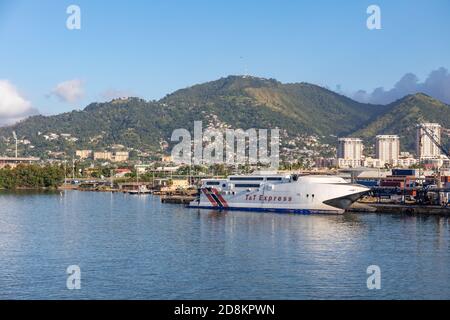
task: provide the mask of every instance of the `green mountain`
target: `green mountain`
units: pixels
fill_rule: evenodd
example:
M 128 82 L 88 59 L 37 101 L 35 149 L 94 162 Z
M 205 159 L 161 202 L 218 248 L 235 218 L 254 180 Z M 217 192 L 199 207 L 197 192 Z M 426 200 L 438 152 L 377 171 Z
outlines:
M 368 142 L 372 142 L 377 134 L 396 134 L 400 136 L 401 142 L 401 149 L 411 151 L 415 150 L 416 136 L 416 126 L 419 121 L 435 122 L 440 124 L 445 128 L 450 128 L 450 106 L 443 103 L 425 94 L 419 93 L 414 95 L 409 95 L 388 105 L 387 111 L 381 114 L 377 117 L 369 124 L 356 131 L 353 135 L 361 137 Z M 444 136 L 444 142 L 448 144 L 448 139 Z
M 178 128 L 185 128 L 192 132 L 194 121 L 201 120 L 204 127 L 257 128 L 280 128 L 282 132 L 282 144 L 286 145 L 295 140 L 297 149 L 305 145 L 301 142 L 308 136 L 317 136 L 322 142 L 335 144 L 337 136 L 360 135 L 368 140 L 381 133 L 399 133 L 406 142 L 405 146 L 411 149 L 414 136 L 414 124 L 421 113 L 425 119 L 439 122 L 449 127 L 450 123 L 449 106 L 427 96 L 419 94 L 405 98 L 386 106 L 359 103 L 322 87 L 306 83 L 283 84 L 273 79 L 267 79 L 245 76 L 231 76 L 176 91 L 157 101 L 146 101 L 138 98 L 118 99 L 104 103 L 94 103 L 87 106 L 84 110 L 65 113 L 53 116 L 34 116 L 12 126 L 0 128 L 0 154 L 11 154 L 12 146 L 12 130 L 16 131 L 20 139 L 25 140 L 20 144 L 21 154 L 35 155 L 45 158 L 49 151 L 73 153 L 75 149 L 87 148 L 97 150 L 106 149 L 118 144 L 140 151 L 150 153 L 163 153 L 168 151 L 172 131 Z
M 181 126 L 187 125 L 185 119 L 191 119 L 198 118 L 198 112 L 215 114 L 224 122 L 239 128 L 270 128 L 277 127 L 282 128 L 293 134 L 309 133 L 323 136 L 347 134 L 353 132 L 359 125 L 369 123 L 371 119 L 379 113 L 385 110 L 384 106 L 362 104 L 318 86 L 306 83 L 284 84 L 272 79 L 266 79 L 251 77 L 230 76 L 226 78 L 180 90 L 163 98 L 160 103 L 167 104 L 172 113 L 183 113 Z

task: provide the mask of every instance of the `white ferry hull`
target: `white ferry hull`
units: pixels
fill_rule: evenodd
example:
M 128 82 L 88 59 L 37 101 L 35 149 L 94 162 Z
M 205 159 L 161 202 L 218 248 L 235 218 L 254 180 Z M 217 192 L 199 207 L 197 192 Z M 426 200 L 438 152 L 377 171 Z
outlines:
M 260 211 L 307 214 L 316 213 L 341 214 L 354 202 L 370 189 L 359 185 L 343 183 L 341 178 L 335 179 L 319 179 L 313 176 L 307 177 L 300 177 L 298 181 L 294 181 L 287 183 L 274 184 L 268 191 L 263 185 L 261 188 L 245 190 L 238 190 L 231 192 L 225 192 L 219 188 L 202 186 L 200 190 L 200 197 L 196 200 L 190 203 L 189 207 L 196 208 L 223 210 Z

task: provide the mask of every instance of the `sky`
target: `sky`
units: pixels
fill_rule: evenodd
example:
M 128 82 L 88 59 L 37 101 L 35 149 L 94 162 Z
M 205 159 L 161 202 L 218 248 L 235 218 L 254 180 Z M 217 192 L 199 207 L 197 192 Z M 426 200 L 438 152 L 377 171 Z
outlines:
M 0 0 L 0 124 L 14 122 L 31 113 L 54 114 L 82 108 L 92 102 L 109 100 L 122 96 L 137 96 L 146 99 L 158 99 L 175 90 L 230 75 L 245 74 L 276 79 L 282 82 L 308 82 L 324 86 L 364 102 L 387 103 L 406 92 L 417 90 L 427 91 L 450 103 L 450 0 L 417 1 L 411 0 L 350 0 L 346 1 L 250 0 L 131 0 L 127 1 L 117 0 Z M 72 3 L 81 9 L 81 29 L 71 30 L 66 27 L 67 9 Z M 366 24 L 368 17 L 367 8 L 374 4 L 379 6 L 381 14 L 381 29 L 369 30 Z

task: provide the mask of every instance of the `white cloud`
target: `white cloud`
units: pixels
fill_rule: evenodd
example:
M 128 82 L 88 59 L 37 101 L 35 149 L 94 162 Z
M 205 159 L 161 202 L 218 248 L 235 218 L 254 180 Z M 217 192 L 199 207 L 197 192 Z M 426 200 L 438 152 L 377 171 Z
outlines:
M 76 79 L 60 82 L 52 91 L 50 94 L 56 96 L 60 101 L 72 103 L 79 101 L 84 96 L 84 92 L 83 81 Z
M 13 123 L 33 114 L 37 114 L 36 110 L 32 108 L 31 103 L 22 96 L 18 91 L 16 87 L 7 80 L 0 80 L 0 125 L 9 124 Z
M 442 67 L 432 71 L 425 80 L 424 82 L 420 82 L 417 76 L 412 73 L 407 73 L 396 83 L 392 89 L 386 90 L 382 87 L 377 88 L 370 93 L 363 90 L 360 90 L 355 93 L 348 95 L 359 102 L 367 102 L 377 104 L 388 104 L 409 94 L 412 94 L 420 92 L 427 94 L 445 103 L 450 104 L 450 73 L 446 68 Z

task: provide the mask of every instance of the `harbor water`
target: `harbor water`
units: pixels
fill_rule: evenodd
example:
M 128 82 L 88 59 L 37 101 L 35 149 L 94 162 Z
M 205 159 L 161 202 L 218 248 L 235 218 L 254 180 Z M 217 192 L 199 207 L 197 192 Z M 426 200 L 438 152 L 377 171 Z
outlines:
M 363 213 L 337 215 L 303 215 L 243 212 L 217 212 L 208 210 L 188 209 L 176 204 L 162 204 L 159 197 L 150 195 L 137 196 L 119 193 L 105 193 L 67 191 L 63 192 L 0 192 L 0 299 L 450 299 L 450 226 L 448 217 Z M 67 286 L 67 267 L 74 265 L 79 266 L 81 283 L 80 290 L 69 290 Z M 377 265 L 381 272 L 381 289 L 369 290 L 367 284 L 367 267 Z

